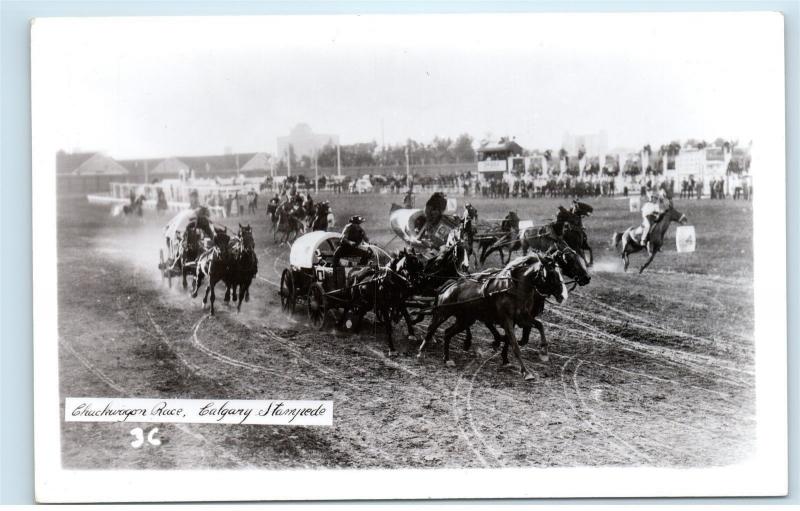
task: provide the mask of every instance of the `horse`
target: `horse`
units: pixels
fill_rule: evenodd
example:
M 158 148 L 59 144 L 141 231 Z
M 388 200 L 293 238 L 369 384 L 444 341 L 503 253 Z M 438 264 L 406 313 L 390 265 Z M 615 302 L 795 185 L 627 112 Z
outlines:
M 196 277 L 191 297 L 196 298 L 204 277 L 208 277 L 208 282 L 203 300 L 204 308 L 209 298 L 209 291 L 211 296 L 210 314 L 214 316 L 215 288 L 216 284 L 220 281 L 229 282 L 229 275 L 231 262 L 231 258 L 229 249 L 230 237 L 223 232 L 218 232 L 215 237 L 214 242 L 214 246 L 199 256 L 196 263 Z
M 286 206 L 278 209 L 276 225 L 273 235 L 274 242 L 278 244 L 278 239 L 283 232 L 281 243 L 288 242 L 290 236 L 294 233 L 293 241 L 301 234 L 305 231 L 303 223 L 303 208 L 297 207 L 287 210 Z
M 489 326 L 497 323 L 502 327 L 518 361 L 524 380 L 531 380 L 535 377 L 525 367 L 514 332 L 515 323 L 525 323 L 530 316 L 529 311 L 533 308 L 534 296 L 537 291 L 544 296 L 554 296 L 559 303 L 566 300 L 568 293 L 559 269 L 555 265 L 549 271 L 543 258 L 536 254 L 518 258 L 501 270 L 493 270 L 480 278 L 464 277 L 447 284 L 440 289 L 435 300 L 433 316 L 424 340 L 419 349 L 420 354 L 442 324 L 454 315 L 457 321 L 444 331 L 444 360 L 446 365 L 455 366 L 449 355 L 449 345 L 452 337 L 465 330 L 478 320 Z
M 120 204 L 116 205 L 112 208 L 111 215 L 115 217 L 122 215 L 126 218 L 135 215 L 142 219 L 143 215 L 143 203 L 145 199 L 145 195 L 140 195 L 132 199 L 129 204 Z
M 553 263 L 560 270 L 562 275 L 573 279 L 574 285 L 586 286 L 591 279 L 588 273 L 585 259 L 563 242 L 555 239 L 551 246 L 544 252 L 535 250 L 549 268 Z M 540 340 L 538 352 L 539 359 L 543 362 L 549 361 L 548 345 L 542 322 L 536 318 L 543 313 L 546 300 L 545 296 L 536 291 L 528 317 L 518 325 L 522 327 L 522 336 L 519 342 L 519 346 L 525 346 L 528 342 L 532 327 L 536 328 L 540 335 Z M 507 338 L 500 336 L 496 330 L 487 325 L 494 338 L 493 348 L 497 349 L 502 341 L 504 342 L 502 355 L 503 365 L 508 364 L 508 345 Z
M 350 291 L 349 300 L 345 301 L 345 306 L 339 322 L 340 327 L 349 312 L 353 311 L 354 322 L 353 327 L 354 332 L 358 331 L 365 314 L 370 311 L 374 311 L 377 321 L 382 322 L 386 333 L 390 356 L 396 355 L 392 334 L 394 320 L 402 314 L 408 328 L 409 337 L 416 338 L 409 312 L 405 306 L 405 301 L 414 292 L 410 281 L 397 270 L 400 256 L 396 256 L 393 260 L 384 267 L 376 266 L 369 266 L 352 272 L 348 277 L 346 286 Z
M 593 253 L 591 248 L 588 243 L 588 237 L 584 229 L 580 226 L 577 226 L 569 223 L 564 225 L 563 234 L 564 241 L 574 250 L 586 260 L 585 253 L 588 252 L 589 256 L 587 263 L 588 266 L 592 266 L 593 262 Z
M 323 231 L 327 231 L 328 227 L 330 210 L 330 206 L 328 202 L 320 202 L 315 205 L 315 209 L 310 222 L 309 225 L 310 230 L 315 231 L 319 230 Z
M 664 238 L 670 226 L 671 222 L 675 221 L 681 224 L 685 224 L 687 220 L 686 216 L 675 209 L 670 202 L 669 208 L 658 216 L 657 220 L 652 224 L 649 238 L 646 247 L 641 245 L 639 241 L 641 238 L 643 226 L 634 226 L 629 228 L 622 233 L 614 232 L 612 236 L 611 243 L 612 248 L 621 246 L 621 256 L 624 262 L 624 270 L 627 271 L 629 264 L 629 255 L 643 250 L 647 249 L 649 256 L 645 263 L 640 267 L 639 271 L 640 275 L 650 264 L 663 245 Z
M 271 199 L 266 208 L 266 213 L 272 227 L 273 233 L 276 229 L 278 217 L 277 213 L 278 213 L 279 204 L 276 199 Z
M 258 261 L 255 251 L 255 245 L 251 225 L 239 225 L 238 235 L 231 244 L 231 263 L 226 282 L 227 287 L 223 302 L 228 303 L 231 297 L 237 305 L 237 312 L 241 311 L 242 300 L 249 302 L 249 288 L 258 270 Z
M 519 231 L 518 227 L 519 221 L 515 213 L 511 212 L 504 219 L 501 224 L 501 230 L 505 233 L 501 236 L 493 237 L 481 240 L 480 244 L 481 254 L 479 259 L 481 266 L 490 254 L 496 251 L 500 254 L 501 264 L 506 264 L 511 261 L 512 252 L 520 250 L 521 246 Z M 508 251 L 508 260 L 506 260 L 503 250 L 504 246 Z
M 182 285 L 184 290 L 188 288 L 187 275 L 191 273 L 196 276 L 195 263 L 201 251 L 201 235 L 195 227 L 189 226 L 183 234 L 180 245 L 178 256 L 172 266 L 177 266 L 181 269 L 182 281 Z

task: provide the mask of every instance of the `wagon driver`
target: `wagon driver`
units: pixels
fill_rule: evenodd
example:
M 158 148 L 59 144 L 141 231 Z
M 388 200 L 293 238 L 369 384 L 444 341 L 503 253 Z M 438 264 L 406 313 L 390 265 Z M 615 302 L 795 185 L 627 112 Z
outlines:
M 333 255 L 333 259 L 332 266 L 335 268 L 340 266 L 340 261 L 341 257 L 359 256 L 360 260 L 359 264 L 363 266 L 367 265 L 371 256 L 370 250 L 361 246 L 369 241 L 367 236 L 361 225 L 364 220 L 361 216 L 356 215 L 350 218 L 349 222 L 344 228 L 340 239 L 340 243 Z

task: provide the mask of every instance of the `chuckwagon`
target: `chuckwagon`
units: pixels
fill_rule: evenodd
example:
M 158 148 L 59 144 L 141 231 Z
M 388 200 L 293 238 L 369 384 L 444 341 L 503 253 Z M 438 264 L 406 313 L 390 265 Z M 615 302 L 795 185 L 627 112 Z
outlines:
M 341 259 L 339 267 L 333 268 L 333 255 L 340 242 L 341 234 L 327 231 L 313 231 L 299 237 L 292 243 L 289 256 L 289 267 L 282 271 L 280 283 L 280 300 L 282 310 L 288 314 L 293 314 L 299 304 L 305 303 L 309 320 L 316 327 L 323 328 L 330 311 L 344 308 L 350 298 L 346 283 L 348 275 L 353 271 L 363 267 L 357 265 L 357 261 L 345 257 Z
M 164 236 L 166 247 L 159 249 L 159 262 L 158 267 L 161 273 L 162 281 L 166 281 L 171 289 L 173 277 L 182 277 L 187 274 L 194 275 L 195 257 L 185 257 L 181 261 L 180 252 L 184 234 L 197 223 L 197 216 L 195 210 L 187 209 L 181 211 L 172 218 L 164 228 Z M 211 240 L 206 240 L 206 244 L 203 249 L 208 248 Z

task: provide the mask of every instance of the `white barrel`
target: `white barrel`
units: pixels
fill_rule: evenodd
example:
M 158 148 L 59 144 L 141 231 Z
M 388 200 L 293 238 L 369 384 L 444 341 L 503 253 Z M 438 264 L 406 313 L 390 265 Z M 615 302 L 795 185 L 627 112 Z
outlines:
M 696 235 L 694 226 L 678 226 L 676 232 L 676 247 L 678 252 L 694 252 L 696 248 Z
M 641 200 L 640 196 L 636 196 L 634 197 L 630 197 L 629 200 L 629 211 L 632 212 L 639 212 L 641 207 Z

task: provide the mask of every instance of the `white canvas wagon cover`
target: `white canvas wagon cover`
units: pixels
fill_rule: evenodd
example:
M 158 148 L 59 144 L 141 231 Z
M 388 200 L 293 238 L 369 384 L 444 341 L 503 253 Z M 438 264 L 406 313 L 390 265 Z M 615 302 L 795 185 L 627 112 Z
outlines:
M 171 219 L 164 229 L 165 236 L 170 239 L 175 239 L 175 235 L 176 231 L 184 232 L 189 223 L 196 221 L 196 212 L 192 209 L 187 209 L 179 212 Z
M 293 242 L 290 250 L 289 261 L 291 266 L 299 268 L 313 268 L 316 257 L 316 251 L 322 247 L 324 251 L 332 251 L 338 244 L 341 234 L 336 232 L 322 231 L 313 231 L 299 237 Z

